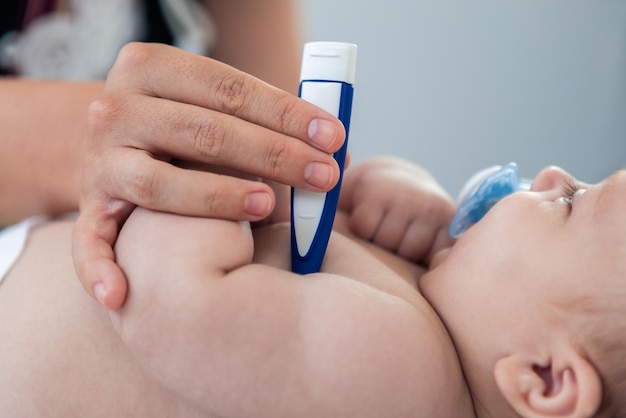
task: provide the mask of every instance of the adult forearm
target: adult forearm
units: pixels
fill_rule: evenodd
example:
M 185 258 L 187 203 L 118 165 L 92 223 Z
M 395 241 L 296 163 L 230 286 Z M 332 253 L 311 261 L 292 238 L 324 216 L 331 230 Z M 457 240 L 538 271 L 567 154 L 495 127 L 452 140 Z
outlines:
M 100 93 L 102 83 L 82 83 L 51 81 L 41 81 L 7 78 L 0 81 L 0 225 L 6 225 L 35 214 L 58 214 L 78 209 L 79 183 L 84 139 L 87 133 L 87 109 L 90 102 Z
M 210 55 L 214 58 L 233 66 L 288 92 L 297 93 L 302 47 L 302 28 L 297 2 L 293 0 L 266 0 L 262 2 L 254 0 L 203 0 L 215 22 L 219 36 Z

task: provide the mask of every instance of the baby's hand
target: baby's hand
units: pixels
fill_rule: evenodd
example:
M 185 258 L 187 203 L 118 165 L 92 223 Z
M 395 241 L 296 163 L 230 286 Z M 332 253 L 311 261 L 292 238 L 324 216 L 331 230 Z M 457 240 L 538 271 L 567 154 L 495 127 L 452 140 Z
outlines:
M 448 236 L 448 227 L 455 213 L 455 206 L 451 198 L 427 171 L 406 161 L 394 158 L 376 158 L 346 171 L 339 206 L 348 213 L 350 228 L 355 234 L 405 258 L 428 265 L 436 251 L 452 245 L 454 241 Z

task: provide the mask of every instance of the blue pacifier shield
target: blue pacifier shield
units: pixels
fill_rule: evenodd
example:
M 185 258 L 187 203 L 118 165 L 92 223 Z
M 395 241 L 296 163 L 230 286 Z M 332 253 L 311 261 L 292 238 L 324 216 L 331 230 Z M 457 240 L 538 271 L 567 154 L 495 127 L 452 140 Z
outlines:
M 459 208 L 449 228 L 449 235 L 453 238 L 457 238 L 463 234 L 467 229 L 476 223 L 501 199 L 517 191 L 530 189 L 531 180 L 518 177 L 517 173 L 518 165 L 512 162 L 504 166 L 493 166 L 481 171 L 468 180 L 463 189 L 459 197 Z

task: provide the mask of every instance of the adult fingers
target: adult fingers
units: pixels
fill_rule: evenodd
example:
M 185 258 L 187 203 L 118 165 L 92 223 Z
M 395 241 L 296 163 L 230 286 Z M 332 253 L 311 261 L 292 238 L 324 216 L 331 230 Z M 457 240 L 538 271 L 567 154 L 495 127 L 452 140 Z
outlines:
M 112 138 L 117 142 L 125 141 L 124 146 L 139 150 L 143 149 L 157 155 L 172 155 L 184 160 L 201 162 L 236 169 L 249 174 L 316 191 L 324 191 L 334 186 L 339 178 L 339 169 L 332 156 L 285 135 L 229 115 L 200 107 L 136 94 L 130 102 L 126 98 L 124 102 L 114 97 L 103 98 L 92 104 L 89 112 L 93 138 Z
M 98 213 L 97 208 L 93 207 L 84 210 L 78 218 L 74 227 L 72 245 L 72 254 L 76 273 L 86 291 L 94 297 L 109 310 L 117 309 L 123 305 L 127 291 L 127 282 L 123 273 L 114 260 L 113 245 L 116 238 L 119 225 L 115 218 L 109 213 Z
M 109 151 L 113 154 L 101 162 L 99 180 L 100 184 L 100 192 L 114 199 L 130 202 L 136 205 L 152 209 L 192 216 L 209 216 L 224 219 L 256 221 L 270 215 L 275 203 L 273 192 L 270 186 L 262 182 L 243 179 L 236 177 L 182 168 L 154 158 L 148 153 L 135 150 L 130 151 L 121 148 Z
M 119 229 L 135 205 L 125 202 L 130 201 L 140 206 L 195 216 L 211 213 L 217 218 L 260 220 L 273 211 L 274 200 L 271 188 L 263 183 L 198 171 L 182 169 L 146 156 L 146 165 L 163 164 L 160 170 L 146 170 L 154 176 L 164 176 L 160 179 L 136 175 L 132 164 L 119 163 L 119 169 L 109 170 L 110 176 L 102 182 L 115 191 L 117 198 L 108 198 L 103 201 L 85 197 L 81 209 L 81 214 L 75 224 L 73 240 L 73 256 L 76 272 L 85 289 L 109 310 L 118 309 L 124 302 L 127 290 L 127 282 L 123 272 L 116 264 L 113 249 Z M 107 193 L 106 189 L 98 192 Z
M 236 117 L 297 139 L 330 153 L 337 151 L 341 146 L 345 138 L 345 131 L 340 121 L 325 111 L 307 102 L 220 62 L 164 45 L 133 43 L 123 48 L 108 78 L 112 87 L 123 89 L 207 108 Z

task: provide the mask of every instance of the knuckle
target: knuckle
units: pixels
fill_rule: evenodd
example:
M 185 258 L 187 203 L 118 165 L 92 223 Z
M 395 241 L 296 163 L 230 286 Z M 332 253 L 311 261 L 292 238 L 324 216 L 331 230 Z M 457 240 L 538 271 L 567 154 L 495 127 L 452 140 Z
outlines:
M 151 55 L 150 49 L 151 49 L 149 44 L 138 42 L 130 42 L 122 47 L 119 52 L 112 71 L 116 72 L 118 70 L 123 73 L 127 69 L 136 69 L 138 67 L 145 67 L 150 60 Z
M 226 134 L 226 128 L 223 120 L 214 117 L 209 119 L 203 118 L 197 118 L 192 121 L 189 128 L 191 133 L 194 150 L 205 156 L 214 157 L 221 155 L 226 144 L 225 138 Z
M 233 178 L 228 176 L 216 176 L 211 183 L 211 187 L 204 191 L 203 200 L 204 208 L 206 215 L 220 219 L 240 220 L 244 212 L 243 206 L 244 206 L 245 193 L 243 193 L 239 187 L 239 180 Z
M 221 79 L 217 86 L 217 96 L 221 99 L 223 110 L 227 113 L 232 114 L 236 114 L 242 111 L 245 107 L 252 88 L 248 76 L 244 74 L 232 74 Z
M 299 110 L 298 102 L 294 100 L 291 96 L 286 95 L 278 100 L 276 113 L 278 114 L 279 128 L 281 132 L 296 132 L 301 114 Z
M 149 208 L 153 207 L 158 200 L 158 184 L 159 186 L 158 176 L 155 171 L 131 170 L 132 174 L 127 176 L 126 179 L 128 190 L 131 196 L 134 196 L 136 200 L 135 204 Z
M 271 147 L 266 159 L 267 176 L 270 178 L 276 180 L 281 178 L 282 172 L 283 162 L 288 159 L 289 149 L 288 144 L 284 141 L 275 141 Z
M 207 194 L 206 199 L 206 204 L 208 213 L 213 216 L 220 216 L 219 206 L 218 202 L 220 201 L 219 197 L 219 193 L 216 191 L 214 191 Z
M 220 192 L 220 187 L 213 187 L 205 192 L 204 200 L 205 208 L 206 212 L 208 216 L 213 216 L 218 217 L 222 216 L 222 212 L 220 206 L 223 202 L 224 196 L 228 196 L 228 194 L 224 194 Z
M 98 137 L 108 131 L 112 121 L 118 119 L 123 111 L 122 107 L 118 101 L 109 96 L 102 96 L 89 104 L 87 115 L 87 120 L 89 133 L 94 137 Z
M 155 44 L 150 44 L 139 42 L 132 42 L 123 46 L 120 50 L 113 65 L 107 75 L 107 84 L 106 88 L 110 86 L 129 86 L 136 88 L 142 86 L 149 89 L 148 83 L 151 78 L 150 73 L 154 68 L 164 66 L 159 60 L 163 60 L 157 52 L 160 46 Z

